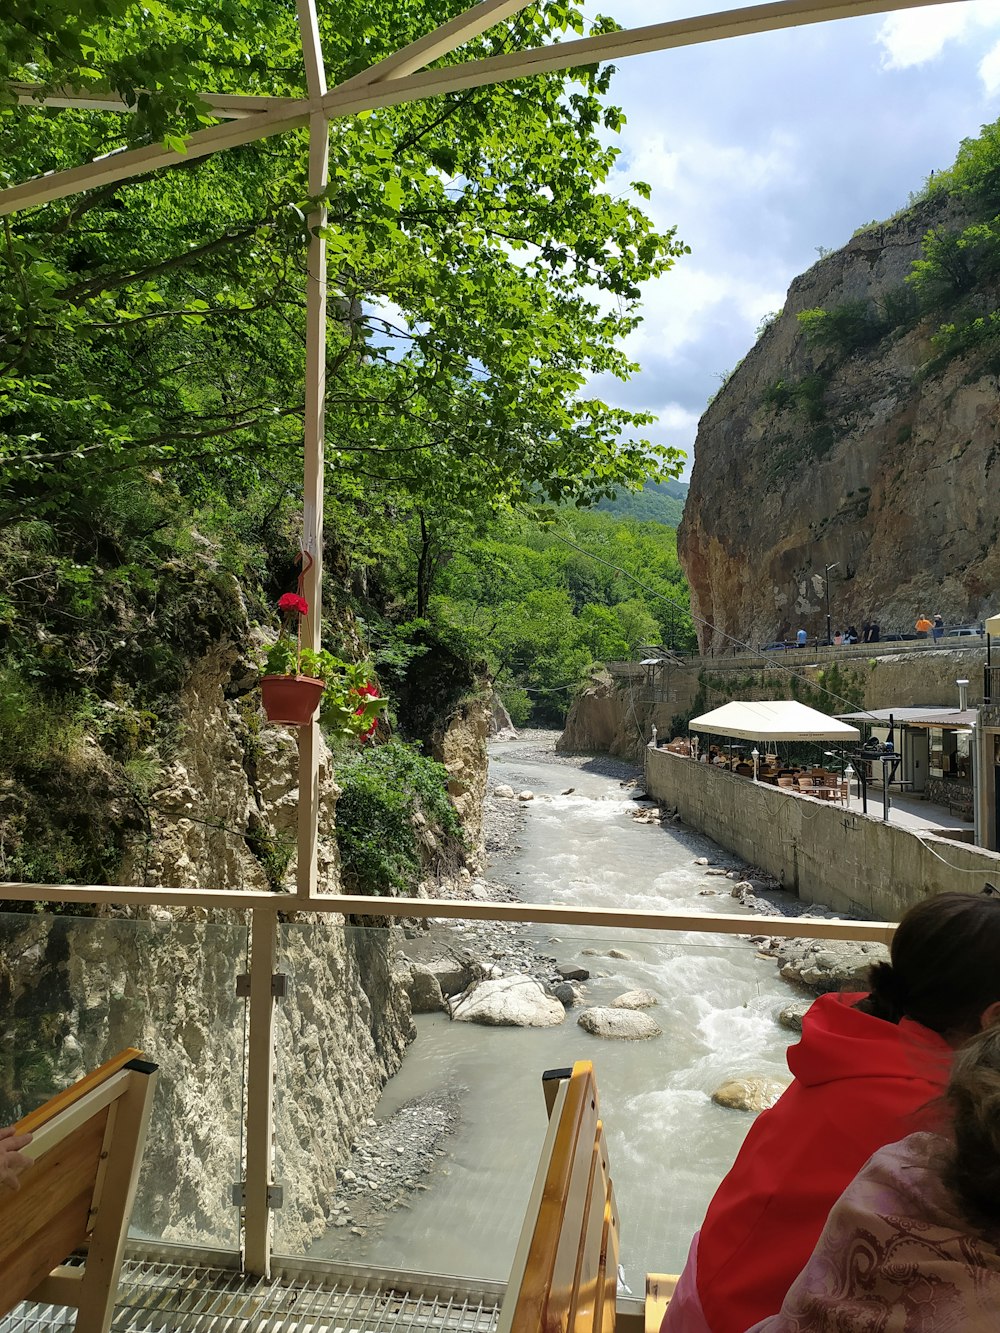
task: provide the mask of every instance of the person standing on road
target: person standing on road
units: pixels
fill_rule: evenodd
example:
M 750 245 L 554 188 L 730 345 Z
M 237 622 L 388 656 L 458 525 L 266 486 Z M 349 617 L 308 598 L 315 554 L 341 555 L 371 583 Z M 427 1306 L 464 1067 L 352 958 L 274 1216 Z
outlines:
M 922 638 L 926 638 L 933 627 L 933 623 L 927 617 L 923 612 L 919 612 L 914 626 L 917 637 Z
M 945 627 L 943 619 L 939 613 L 935 613 L 933 617 L 932 638 L 936 641 L 943 637 Z

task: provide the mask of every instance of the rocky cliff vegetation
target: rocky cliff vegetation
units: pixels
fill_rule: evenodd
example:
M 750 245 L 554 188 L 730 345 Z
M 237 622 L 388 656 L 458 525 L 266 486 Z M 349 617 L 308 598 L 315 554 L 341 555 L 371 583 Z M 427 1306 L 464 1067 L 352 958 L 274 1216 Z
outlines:
M 13 528 L 5 534 L 7 589 L 28 578 L 38 607 L 33 619 L 6 625 L 0 751 L 0 871 L 9 879 L 289 891 L 296 881 L 297 747 L 292 730 L 264 725 L 259 703 L 257 657 L 269 627 L 265 590 L 209 539 L 172 554 L 159 579 L 126 581 L 120 566 L 91 567 L 67 585 L 65 548 Z M 27 902 L 0 917 L 0 1006 L 5 1014 L 0 1124 L 8 1121 L 125 1045 L 138 1045 L 160 1064 L 161 1075 L 136 1225 L 153 1236 L 201 1244 L 235 1244 L 237 1220 L 230 1189 L 241 1177 L 245 1012 L 235 984 L 247 967 L 248 921 L 243 913 L 77 908 L 55 915 L 32 912 Z M 275 1120 L 279 1169 L 286 1188 L 280 1228 L 286 1245 L 299 1249 L 329 1226 L 337 1172 L 413 1036 L 407 977 L 393 968 L 401 934 L 360 915 L 351 926 L 338 917 L 281 925 L 278 970 L 289 976 L 289 996 L 279 1004 L 279 1091 Z M 320 777 L 319 886 L 322 893 L 348 888 L 356 893 L 428 892 L 478 859 L 488 710 L 465 663 L 427 643 L 386 668 L 396 687 L 395 736 L 368 749 L 323 749 Z M 360 655 L 360 638 L 352 609 L 333 587 L 325 619 L 346 654 Z M 58 695 L 32 686 L 29 663 L 41 653 L 66 682 Z M 412 701 L 426 698 L 422 675 L 435 683 L 421 712 Z
M 1000 457 L 997 387 L 1000 353 L 997 274 L 1000 270 L 1000 139 L 994 125 L 962 148 L 955 167 L 934 177 L 923 199 L 885 224 L 863 227 L 842 250 L 824 257 L 791 285 L 784 306 L 711 403 L 700 422 L 690 493 L 677 540 L 704 652 L 787 636 L 802 626 L 811 634 L 826 633 L 825 570 L 829 565 L 833 629 L 876 618 L 884 628 L 911 630 L 917 611 L 940 612 L 948 623 L 975 620 L 991 609 L 1000 577 L 1000 509 L 996 502 Z

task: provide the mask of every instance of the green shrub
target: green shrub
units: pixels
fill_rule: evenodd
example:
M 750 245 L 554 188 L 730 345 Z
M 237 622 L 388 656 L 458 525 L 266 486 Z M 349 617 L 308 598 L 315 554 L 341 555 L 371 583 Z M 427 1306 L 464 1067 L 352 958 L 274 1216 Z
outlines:
M 848 356 L 877 342 L 885 332 L 885 328 L 876 311 L 867 300 L 861 299 L 843 303 L 828 310 L 816 308 L 801 312 L 797 317 L 808 343 L 815 347 Z
M 457 814 L 447 794 L 447 772 L 443 766 L 419 754 L 416 749 L 396 739 L 382 746 L 369 748 L 348 756 L 337 767 L 337 778 L 342 790 L 337 806 L 336 830 L 344 883 L 348 891 L 376 896 L 411 893 L 425 866 L 418 826 L 425 824 L 438 846 L 436 870 L 443 870 L 459 861 L 465 838 Z

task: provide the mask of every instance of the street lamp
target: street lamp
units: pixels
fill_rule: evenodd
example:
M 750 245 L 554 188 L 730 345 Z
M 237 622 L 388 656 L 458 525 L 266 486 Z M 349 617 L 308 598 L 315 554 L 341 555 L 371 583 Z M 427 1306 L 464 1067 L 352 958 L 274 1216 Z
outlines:
M 760 754 L 756 747 L 751 751 L 751 756 L 753 763 L 753 769 L 754 783 L 758 782 L 758 769 Z
M 830 601 L 830 571 L 835 568 L 839 567 L 839 561 L 825 566 L 826 611 L 826 641 L 827 645 L 832 644 L 831 614 Z
M 855 775 L 855 771 L 849 761 L 844 771 L 844 778 L 847 784 L 848 801 L 850 800 L 851 794 L 851 782 Z

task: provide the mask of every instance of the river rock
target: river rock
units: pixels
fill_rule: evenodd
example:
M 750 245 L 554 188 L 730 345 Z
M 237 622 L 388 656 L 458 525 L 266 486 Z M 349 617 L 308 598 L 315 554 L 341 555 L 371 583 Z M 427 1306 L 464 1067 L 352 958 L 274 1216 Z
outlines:
M 566 965 L 556 964 L 555 973 L 565 981 L 585 981 L 589 979 L 591 974 L 588 969 L 580 966 L 572 965 Z
M 409 989 L 412 1013 L 426 1013 L 442 1011 L 446 1008 L 441 988 L 437 978 L 429 968 L 419 962 L 411 965 Z
M 659 1003 L 657 996 L 646 990 L 632 990 L 616 997 L 611 1003 L 611 1008 L 629 1010 L 640 1010 L 655 1006 Z
M 515 793 L 512 787 L 506 784 L 500 784 L 494 788 L 494 796 L 503 799 L 514 799 Z
M 780 974 L 787 979 L 802 983 L 818 994 L 834 991 L 866 991 L 868 987 L 868 975 L 871 965 L 876 962 L 890 960 L 888 947 L 878 943 L 863 941 L 859 942 L 797 939 L 783 942 L 777 952 Z
M 694 859 L 693 864 L 701 866 L 707 866 L 709 862 L 707 857 L 699 857 Z
M 526 789 L 517 793 L 517 800 L 523 802 L 529 802 L 535 800 L 535 795 L 533 791 Z
M 763 1111 L 774 1105 L 778 1098 L 788 1085 L 780 1081 L 762 1076 L 743 1076 L 726 1081 L 712 1093 L 711 1100 L 724 1108 L 755 1112 Z
M 623 1040 L 641 1040 L 659 1036 L 662 1031 L 649 1015 L 635 1010 L 609 1007 L 595 1007 L 583 1011 L 578 1018 L 578 1023 L 585 1031 L 600 1037 Z
M 552 995 L 566 1008 L 574 1007 L 578 1003 L 579 997 L 578 991 L 573 985 L 566 981 L 554 985 L 551 989 Z
M 471 962 L 465 959 L 453 956 L 424 959 L 422 965 L 435 976 L 442 994 L 449 997 L 463 992 L 481 974 Z
M 628 961 L 632 961 L 632 955 L 625 951 L 617 948 L 613 948 L 608 951 L 608 957 L 614 959 Z
M 784 1007 L 779 1013 L 777 1019 L 779 1025 L 789 1030 L 801 1032 L 803 1018 L 813 1002 L 804 1000 L 795 1002 Z
M 731 897 L 743 899 L 746 895 L 754 892 L 754 886 L 752 882 L 747 880 L 740 880 L 733 885 L 731 892 Z
M 454 1003 L 452 1010 L 454 1020 L 492 1026 L 538 1027 L 554 1026 L 564 1021 L 565 1011 L 559 1000 L 545 993 L 540 984 L 531 978 L 521 975 L 480 981 Z

